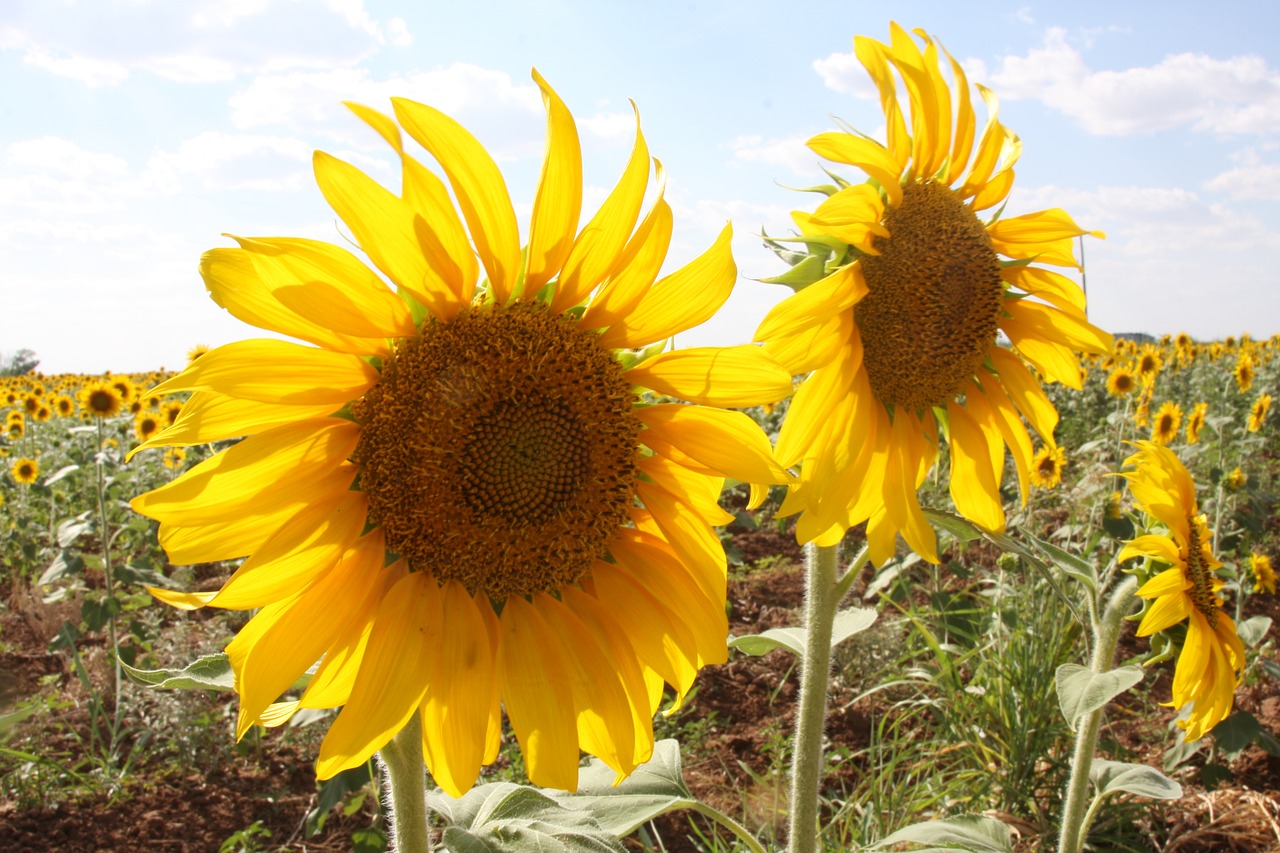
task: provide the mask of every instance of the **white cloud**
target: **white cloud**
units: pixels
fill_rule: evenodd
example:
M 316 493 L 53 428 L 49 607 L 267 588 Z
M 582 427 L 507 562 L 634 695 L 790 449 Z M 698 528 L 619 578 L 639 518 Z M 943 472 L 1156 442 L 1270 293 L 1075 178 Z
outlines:
M 388 38 L 391 43 L 398 46 L 407 46 L 412 44 L 414 40 L 412 35 L 409 31 L 407 22 L 403 18 L 393 17 L 387 23 Z
M 174 185 L 184 174 L 198 177 L 203 188 L 222 190 L 260 190 L 264 191 L 297 190 L 310 183 L 312 148 L 300 140 L 273 136 L 205 132 L 182 142 L 175 152 L 159 152 L 148 161 L 144 183 L 157 187 Z
M 26 63 L 97 87 L 119 84 L 135 69 L 178 82 L 223 82 L 245 73 L 277 73 L 298 68 L 328 68 L 351 65 L 376 53 L 388 39 L 383 26 L 369 15 L 362 0 L 190 0 L 179 3 L 163 0 L 65 0 L 56 4 L 39 0 L 5 0 L 6 25 L 0 32 L 0 49 L 22 50 Z M 403 19 L 390 19 L 384 27 L 395 44 L 406 44 L 410 37 Z
M 1047 29 L 1043 45 L 1022 56 L 1004 56 L 988 75 L 982 62 L 969 61 L 979 80 L 993 85 L 1003 98 L 1035 98 L 1077 120 L 1089 132 L 1102 135 L 1127 135 L 1153 132 L 1187 126 L 1196 130 L 1220 133 L 1268 133 L 1280 130 L 1280 72 L 1270 67 L 1262 57 L 1245 55 L 1220 60 L 1203 54 L 1184 53 L 1167 56 L 1157 64 L 1118 70 L 1091 70 L 1062 27 Z
M 127 173 L 128 165 L 123 158 L 110 154 L 88 151 L 75 143 L 58 137 L 45 136 L 40 138 L 15 142 L 9 145 L 5 153 L 5 165 L 20 170 L 30 170 L 55 174 L 76 179 L 85 179 L 104 176 L 117 177 Z
M 631 140 L 635 133 L 635 115 L 631 112 L 601 112 L 591 117 L 577 120 L 577 126 L 602 141 L 610 142 L 627 141 Z
M 1204 184 L 1205 189 L 1227 193 L 1232 199 L 1251 199 L 1280 200 L 1280 165 L 1252 163 L 1231 169 L 1218 175 Z
M 777 139 L 766 140 L 759 135 L 738 136 L 728 144 L 735 160 L 739 161 L 770 164 L 783 166 L 798 174 L 814 174 L 821 159 L 804 145 L 809 136 L 798 135 Z
M 864 68 L 853 53 L 837 53 L 813 61 L 812 66 L 821 77 L 828 88 L 860 98 L 869 99 L 877 97 L 876 87 Z

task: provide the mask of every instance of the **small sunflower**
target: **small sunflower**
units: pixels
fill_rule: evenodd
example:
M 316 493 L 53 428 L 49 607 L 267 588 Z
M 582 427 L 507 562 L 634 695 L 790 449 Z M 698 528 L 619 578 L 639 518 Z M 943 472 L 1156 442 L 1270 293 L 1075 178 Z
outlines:
M 1075 282 L 1043 265 L 1078 268 L 1072 242 L 1085 231 L 1059 208 L 1008 218 L 998 215 L 1011 188 L 1020 141 L 997 120 L 995 97 L 980 87 L 991 116 L 979 132 L 964 71 L 930 36 L 918 30 L 924 49 L 900 26 L 891 24 L 891 45 L 856 37 L 855 53 L 877 86 L 887 123 L 887 145 L 852 132 L 823 132 L 808 144 L 821 157 L 861 168 L 871 179 L 833 192 L 812 214 L 792 214 L 807 242 L 827 273 L 830 245 L 837 244 L 836 269 L 774 307 L 757 330 L 756 339 L 794 374 L 808 374 L 791 405 L 778 440 L 777 457 L 786 466 L 800 465 L 800 482 L 790 490 L 781 512 L 799 513 L 798 540 L 834 546 L 851 526 L 867 521 L 871 560 L 881 563 L 892 554 L 898 532 L 919 555 L 936 562 L 936 538 L 921 509 L 916 491 L 932 467 L 944 439 L 950 448 L 950 492 L 959 512 L 987 529 L 1001 529 L 1006 521 L 999 488 L 1009 448 L 1025 501 L 1033 462 L 1032 442 L 1022 417 L 1051 445 L 1058 414 L 1026 361 L 1048 379 L 1080 389 L 1081 377 L 1076 352 L 1109 352 L 1113 338 L 1086 321 L 1084 294 Z M 898 75 L 906 86 L 906 101 L 900 100 Z M 1012 349 L 999 345 L 1001 332 L 1012 342 Z
M 1176 439 L 1183 415 L 1181 407 L 1172 401 L 1167 401 L 1161 405 L 1152 424 L 1151 440 L 1155 443 L 1161 445 L 1167 445 Z
M 34 483 L 37 479 L 39 475 L 39 466 L 37 460 L 26 458 L 20 458 L 15 461 L 11 468 L 12 476 L 17 483 L 23 485 L 29 485 Z
M 1248 483 L 1248 475 L 1238 466 L 1226 475 L 1224 482 L 1227 489 L 1231 491 L 1237 491 Z
M 1134 412 L 1134 421 L 1136 426 L 1140 428 L 1147 428 L 1150 424 L 1150 404 L 1154 389 L 1154 380 L 1150 381 L 1144 381 L 1138 404 Z
M 110 418 L 120 414 L 127 400 L 122 396 L 117 384 L 106 380 L 95 380 L 87 383 L 79 392 L 79 407 L 82 415 L 92 418 Z
M 1060 484 L 1066 461 L 1065 449 L 1056 445 L 1048 445 L 1041 448 L 1035 455 L 1030 474 L 1032 485 L 1044 489 L 1054 489 Z
M 1122 365 L 1116 367 L 1108 376 L 1106 383 L 1107 390 L 1110 395 L 1118 397 L 1125 397 L 1134 391 L 1138 384 L 1137 376 L 1129 366 Z
M 1263 592 L 1270 594 L 1276 594 L 1276 575 L 1269 556 L 1262 554 L 1252 553 L 1250 557 L 1250 568 L 1254 581 L 1254 593 Z
M 1186 421 L 1185 430 L 1186 444 L 1193 445 L 1199 443 L 1199 435 L 1204 426 L 1207 415 L 1207 402 L 1199 402 L 1193 408 Z
M 1150 636 L 1187 620 L 1187 633 L 1176 663 L 1171 706 L 1179 708 L 1192 704 L 1190 716 L 1179 724 L 1186 732 L 1186 741 L 1197 740 L 1229 715 L 1245 659 L 1244 648 L 1217 592 L 1224 584 L 1215 572 L 1223 565 L 1213 557 L 1210 530 L 1198 509 L 1192 477 L 1171 450 L 1142 440 L 1134 445 L 1140 449 L 1124 463 L 1137 469 L 1117 475 L 1127 479 L 1137 506 L 1167 530 L 1165 534 L 1149 533 L 1128 542 L 1117 558 L 1122 562 L 1137 556 L 1149 557 L 1157 573 L 1141 585 L 1136 595 L 1151 602 L 1137 630 L 1138 636 Z
M 134 432 L 140 442 L 146 442 L 157 434 L 162 427 L 162 414 L 152 411 L 142 411 L 137 414 L 134 421 Z
M 1163 367 L 1163 359 L 1158 349 L 1150 344 L 1145 344 L 1140 351 L 1135 363 L 1135 369 L 1144 383 L 1151 383 Z
M 198 359 L 209 352 L 209 347 L 204 344 L 197 344 L 188 350 L 187 355 L 188 365 L 192 364 Z
M 76 405 L 74 400 L 69 396 L 65 394 L 59 394 L 53 399 L 54 409 L 60 417 L 73 417 L 76 413 Z
M 1256 432 L 1260 431 L 1268 415 L 1272 400 L 1271 395 L 1262 393 L 1255 401 L 1252 405 L 1249 413 L 1247 428 L 1249 432 Z
M 779 399 L 791 390 L 791 374 L 752 346 L 660 352 L 662 341 L 711 317 L 727 299 L 736 277 L 727 226 L 706 253 L 659 280 L 673 226 L 660 166 L 654 201 L 641 216 L 652 164 L 638 121 L 632 156 L 617 186 L 581 231 L 582 167 L 576 125 L 562 101 L 535 71 L 548 114 L 548 140 L 526 247 L 521 248 L 513 205 L 497 165 L 472 134 L 433 107 L 394 98 L 395 119 L 360 104 L 350 108 L 392 146 L 403 167 L 403 191 L 396 196 L 347 163 L 318 151 L 312 160 L 319 188 L 370 260 L 398 290 L 342 247 L 304 239 L 256 238 L 204 254 L 200 269 L 213 299 L 241 320 L 315 345 L 271 339 L 240 341 L 209 351 L 154 392 L 193 391 L 174 424 L 140 447 L 187 445 L 248 436 L 131 505 L 160 523 L 159 538 L 175 563 L 247 558 L 218 593 L 151 592 L 178 607 L 262 608 L 227 647 L 240 697 L 239 736 L 267 715 L 278 722 L 298 707 L 343 707 L 320 746 L 317 773 L 323 779 L 363 763 L 418 714 L 425 758 L 437 785 L 459 797 L 497 754 L 504 708 L 534 784 L 573 789 L 582 748 L 624 775 L 649 758 L 664 681 L 684 698 L 700 666 L 726 660 L 725 555 L 712 525 L 730 520 L 717 501 L 725 476 L 757 484 L 788 482 L 762 431 L 737 408 Z M 401 128 L 439 162 L 449 185 L 410 155 Z M 321 662 L 300 700 L 281 704 L 278 698 L 317 660 Z M 694 403 L 656 402 L 653 393 Z
M 1241 392 L 1247 392 L 1251 389 L 1256 373 L 1254 361 L 1250 353 L 1246 351 L 1241 351 L 1238 356 L 1236 365 L 1233 374 L 1238 387 Z
M 185 460 L 186 456 L 185 450 L 180 447 L 170 447 L 165 450 L 163 457 L 163 464 L 166 469 L 173 470 L 180 468 Z
M 169 400 L 160 405 L 159 409 L 164 419 L 164 426 L 171 426 L 175 423 L 178 416 L 182 409 L 183 403 L 177 400 Z

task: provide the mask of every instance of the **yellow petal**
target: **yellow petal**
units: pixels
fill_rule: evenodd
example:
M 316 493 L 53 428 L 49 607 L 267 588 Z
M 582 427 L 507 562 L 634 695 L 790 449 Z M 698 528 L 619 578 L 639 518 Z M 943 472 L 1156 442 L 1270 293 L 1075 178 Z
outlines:
M 434 779 L 450 796 L 459 797 L 474 785 L 484 758 L 487 728 L 496 685 L 495 654 L 485 622 L 477 607 L 488 607 L 487 602 L 478 605 L 457 580 L 447 582 L 442 591 L 442 611 L 443 625 L 440 646 L 433 651 L 437 662 L 428 669 L 439 674 L 429 681 L 421 706 L 423 748 L 425 759 Z
M 1170 564 L 1175 567 L 1162 572 L 1142 585 L 1136 594 L 1141 597 L 1150 598 L 1190 588 L 1193 584 L 1185 576 L 1180 567 L 1183 562 L 1177 545 L 1166 536 L 1146 534 L 1128 542 L 1117 557 L 1117 562 L 1123 562 L 1136 556 L 1151 556 Z
M 223 345 L 207 352 L 183 371 L 152 389 L 153 395 L 164 395 L 179 391 L 213 391 L 227 396 L 267 403 L 299 405 L 332 405 L 335 409 L 360 396 L 379 379 L 378 371 L 359 357 L 272 339 L 250 339 Z
M 810 221 L 811 225 L 821 232 L 835 237 L 867 254 L 879 254 L 874 245 L 875 237 L 889 237 L 889 230 L 882 222 L 885 208 L 877 188 L 867 182 L 843 188 L 823 201 L 814 212 Z
M 199 270 L 212 299 L 236 318 L 253 326 L 297 338 L 337 352 L 371 354 L 385 351 L 386 345 L 382 339 L 354 338 L 304 318 L 275 297 L 273 283 L 263 279 L 248 252 L 242 249 L 220 248 L 207 251 L 201 256 Z
M 897 85 L 887 60 L 887 48 L 882 44 L 865 36 L 854 36 L 855 55 L 875 82 L 880 95 L 882 111 L 886 119 L 887 149 L 896 165 L 895 174 L 900 175 L 911 155 L 911 139 L 907 132 L 903 115 L 896 96 Z M 885 186 L 887 192 L 899 183 L 896 179 Z M 896 206 L 900 201 L 900 196 L 890 202 Z
M 428 670 L 433 651 L 442 640 L 442 615 L 440 591 L 433 579 L 425 573 L 414 572 L 401 579 L 382 599 L 350 698 L 330 728 L 321 745 L 317 767 L 317 778 L 326 779 L 364 762 L 404 727 L 412 714 L 416 713 L 429 681 L 436 674 Z
M 1176 593 L 1156 598 L 1139 625 L 1136 631 L 1137 636 L 1147 636 L 1168 628 L 1186 619 L 1194 609 L 1189 596 L 1184 593 Z
M 976 118 L 972 107 L 969 83 L 961 65 L 944 48 L 955 82 L 955 87 L 959 98 L 955 115 L 955 125 L 949 169 L 943 183 L 952 187 L 963 175 L 971 154 L 976 132 Z
M 1057 411 L 1038 383 L 1018 357 L 1011 352 L 999 347 L 991 347 L 988 352 L 999 376 L 1000 382 L 1010 398 L 1044 441 L 1051 442 L 1058 419 Z
M 1008 133 L 998 120 L 998 98 L 996 94 L 981 84 L 975 84 L 988 109 L 988 119 L 975 156 L 964 184 L 959 188 L 960 198 L 970 198 L 976 195 L 982 190 L 997 164 Z
M 498 675 L 501 692 L 509 720 L 525 758 L 529 780 L 535 785 L 570 790 L 576 789 L 578 776 L 578 737 L 573 692 L 569 687 L 573 666 L 566 660 L 562 641 L 536 607 L 521 596 L 512 596 L 506 600 L 500 617 L 501 639 L 498 656 Z
M 582 192 L 582 162 L 578 134 L 571 114 L 563 102 L 541 75 L 534 69 L 533 78 L 540 88 L 547 115 L 547 144 L 531 219 L 524 288 L 526 293 L 535 294 L 560 271 L 572 248 L 581 210 Z
M 167 524 L 209 524 L 237 515 L 251 516 L 268 511 L 343 466 L 359 439 L 360 429 L 357 424 L 325 417 L 286 425 L 250 437 L 204 461 L 169 484 L 134 498 L 130 505 L 137 512 Z
M 1053 271 L 1029 265 L 1002 268 L 1001 276 L 1004 281 L 1028 294 L 1044 300 L 1074 316 L 1085 319 L 1085 296 L 1080 286 L 1067 277 Z
M 1001 218 L 988 227 L 988 232 L 998 249 L 1003 250 L 1000 246 L 1009 247 L 1019 244 L 1035 244 L 1052 242 L 1085 234 L 1101 237 L 1103 233 L 1082 229 L 1063 209 L 1053 208 L 1014 217 Z
M 640 129 L 639 114 L 636 109 L 636 134 L 632 154 L 621 178 L 597 212 L 579 234 L 563 267 L 552 302 L 552 310 L 561 313 L 584 301 L 593 289 L 607 278 L 618 266 L 625 246 L 639 215 L 648 181 L 650 161 L 648 148 Z
M 1023 503 L 1027 500 L 1029 492 L 1029 477 L 1034 458 L 1033 448 L 1027 430 L 1013 405 L 992 375 L 984 370 L 976 374 L 983 393 L 970 393 L 966 400 L 966 405 L 974 410 L 975 419 L 995 424 L 1014 461 L 1018 475 L 1020 492 Z
M 743 407 L 777 401 L 790 394 L 792 389 L 791 374 L 757 347 L 748 345 L 727 348 L 713 347 L 691 348 L 655 355 L 627 371 L 628 378 L 633 384 L 695 403 L 713 406 Z
M 639 348 L 696 326 L 713 316 L 729 296 L 737 276 L 737 269 L 732 256 L 731 246 L 732 228 L 726 225 L 713 245 L 700 256 L 674 273 L 659 280 L 644 296 L 629 314 L 613 323 L 601 336 L 601 344 L 607 348 Z
M 875 141 L 841 132 L 825 132 L 808 140 L 807 145 L 820 156 L 826 159 L 855 166 L 861 169 L 878 182 L 888 198 L 888 206 L 895 207 L 901 203 L 902 191 L 900 183 L 901 168 L 889 151 Z M 878 215 L 874 221 L 880 221 Z
M 395 113 L 404 129 L 438 161 L 449 179 L 498 303 L 504 303 L 514 294 L 522 264 L 518 227 L 505 182 L 496 164 L 475 137 L 453 119 L 434 108 L 401 98 L 392 98 Z
M 352 337 L 380 339 L 412 336 L 417 333 L 409 310 L 382 282 L 376 275 L 347 250 L 324 242 L 294 238 L 262 238 L 254 239 L 234 237 L 250 257 L 261 279 L 283 305 L 311 323 Z
M 786 484 L 791 479 L 787 471 L 774 460 L 768 439 L 755 421 L 742 412 L 672 404 L 643 407 L 636 413 L 648 429 L 641 439 L 656 451 L 655 442 L 676 448 L 723 475 L 748 483 Z
M 959 513 L 987 530 L 998 531 L 1004 529 L 1005 517 L 999 491 L 999 483 L 993 475 L 993 465 L 987 440 L 982 430 L 964 408 L 953 402 L 948 402 L 947 408 L 950 430 L 951 469 L 950 476 L 950 492 Z
M 847 393 L 853 385 L 862 365 L 861 339 L 855 336 L 851 341 L 857 341 L 857 345 L 842 349 L 831 363 L 817 369 L 802 382 L 791 403 L 781 428 L 774 456 L 782 466 L 793 466 L 801 460 L 810 449 L 826 445 L 822 437 L 838 423 L 847 423 L 846 414 L 856 401 Z M 812 472 L 801 475 L 812 480 Z
M 650 209 L 627 243 L 611 276 L 591 301 L 582 319 L 582 328 L 594 329 L 607 327 L 626 318 L 647 294 L 659 274 L 670 244 L 673 228 L 671 207 L 663 197 L 665 189 L 665 171 L 659 161 L 654 159 L 657 185 L 656 197 Z
M 420 289 L 430 294 L 440 292 L 449 294 L 450 298 L 431 302 L 431 312 L 442 321 L 452 319 L 461 307 L 471 303 L 479 273 L 479 265 L 462 221 L 442 180 L 412 157 L 402 155 L 402 183 L 404 200 L 417 214 L 413 221 L 415 235 L 423 248 L 429 272 Z
M 397 153 L 403 153 L 403 145 L 401 135 L 398 127 L 391 118 L 379 111 L 359 103 L 344 101 L 342 103 L 383 138 Z
M 313 157 L 313 169 L 318 186 L 327 201 L 351 231 L 357 243 L 375 265 L 395 283 L 437 316 L 451 316 L 456 310 L 456 295 L 441 286 L 428 260 L 428 254 L 434 247 L 419 237 L 420 225 L 415 210 L 403 199 L 386 189 L 355 167 L 318 150 Z
M 766 342 L 768 351 L 794 375 L 827 363 L 819 360 L 822 356 L 793 348 L 787 341 L 811 329 L 822 329 L 823 335 L 816 343 L 820 348 L 830 333 L 843 329 L 842 318 L 852 314 L 849 310 L 869 292 L 860 265 L 850 264 L 777 304 L 768 312 L 755 333 L 754 340 Z M 837 343 L 842 344 L 849 339 L 848 335 L 836 337 Z M 817 352 L 826 354 L 828 350 L 823 348 Z
M 334 411 L 335 407 L 328 403 L 304 405 L 272 404 L 223 396 L 218 393 L 203 391 L 194 393 L 183 405 L 174 423 L 130 451 L 126 461 L 139 451 L 156 447 L 191 446 L 255 434 L 278 426 L 303 420 L 322 418 Z

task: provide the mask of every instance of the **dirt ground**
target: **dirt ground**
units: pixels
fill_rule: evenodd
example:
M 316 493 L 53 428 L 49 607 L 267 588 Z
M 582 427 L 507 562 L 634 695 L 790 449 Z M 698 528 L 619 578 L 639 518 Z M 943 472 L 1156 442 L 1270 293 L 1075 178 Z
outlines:
M 351 833 L 375 819 L 369 801 L 349 817 L 335 810 L 317 837 L 304 837 L 303 818 L 316 803 L 313 758 L 307 747 L 272 734 L 263 739 L 260 755 L 232 750 L 209 772 L 172 772 L 172 762 L 138 763 L 116 797 L 54 798 L 44 807 L 0 801 L 0 850 L 117 851 L 216 851 L 231 835 L 257 823 L 271 835 L 256 838 L 261 850 L 335 851 L 352 849 Z M 705 669 L 678 724 L 700 732 L 701 744 L 685 758 L 686 782 L 697 797 L 738 815 L 750 827 L 772 827 L 778 840 L 785 834 L 785 779 L 777 779 L 778 750 L 790 737 L 796 690 L 791 657 L 776 651 L 760 659 L 733 654 L 727 665 Z M 1152 808 L 1146 817 L 1168 842 L 1166 853 L 1280 850 L 1280 760 L 1250 746 L 1232 768 L 1236 781 L 1211 791 L 1185 781 L 1186 795 L 1180 801 Z M 46 653 L 49 627 L 33 616 L 23 591 L 0 589 L 9 605 L 0 622 L 0 633 L 9 651 L 0 655 L 0 714 L 30 695 L 63 695 L 69 702 L 56 716 L 60 728 L 41 734 L 41 744 L 54 755 L 72 755 L 88 721 L 79 684 L 66 655 Z M 740 634 L 798 623 L 803 594 L 801 555 L 790 535 L 771 530 L 738 531 L 733 543 L 746 561 L 772 556 L 771 567 L 729 582 L 731 633 Z M 830 741 L 855 751 L 869 742 L 868 707 L 836 694 L 828 727 Z M 1156 721 L 1150 713 L 1125 715 L 1122 702 L 1108 735 L 1139 749 L 1154 725 L 1162 731 L 1172 711 L 1164 708 Z M 678 813 L 662 818 L 653 829 L 669 853 L 700 850 L 689 837 L 692 825 L 709 834 L 714 828 Z M 1255 714 L 1267 730 L 1280 733 L 1280 697 L 1258 688 L 1237 695 L 1238 706 Z M 860 771 L 853 761 L 839 765 L 824 784 L 837 791 Z M 1264 610 L 1280 627 L 1280 601 L 1270 596 L 1254 598 Z M 210 697 L 210 714 L 224 713 L 233 696 Z M 1167 690 L 1168 667 L 1155 690 Z M 1144 760 L 1159 763 L 1158 746 Z M 91 661 L 93 649 L 81 652 Z

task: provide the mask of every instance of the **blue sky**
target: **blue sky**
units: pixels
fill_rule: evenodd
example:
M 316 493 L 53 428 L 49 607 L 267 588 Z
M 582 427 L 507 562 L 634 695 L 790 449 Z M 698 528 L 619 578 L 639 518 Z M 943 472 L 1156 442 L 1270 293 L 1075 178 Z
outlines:
M 380 0 L 6 0 L 0 7 L 0 353 L 32 348 L 47 372 L 180 368 L 188 348 L 256 335 L 210 302 L 195 269 L 202 250 L 231 244 L 221 233 L 344 239 L 309 175 L 312 149 L 329 150 L 394 187 L 396 172 L 383 144 L 339 104 L 344 99 L 382 107 L 395 94 L 444 108 L 476 133 L 501 163 L 519 213 L 530 208 L 542 150 L 543 110 L 529 70 L 536 66 L 576 114 L 584 147 L 587 217 L 617 180 L 632 145 L 629 98 L 637 102 L 650 151 L 665 164 L 676 221 L 670 268 L 702 252 L 729 219 L 742 278 L 725 312 L 678 343 L 745 343 L 767 309 L 789 291 L 751 281 L 779 270 L 754 233 L 786 233 L 792 208 L 812 208 L 816 199 L 784 188 L 822 183 L 821 163 L 802 143 L 840 119 L 876 136 L 884 124 L 869 84 L 850 54 L 855 33 L 886 39 L 889 20 L 928 30 L 1001 99 L 1000 116 L 1024 143 L 1008 215 L 1059 206 L 1108 238 L 1086 243 L 1091 320 L 1111 331 L 1188 332 L 1199 338 L 1280 333 L 1280 48 L 1274 38 L 1280 16 L 1275 3 L 1126 3 L 582 2 L 457 3 Z

